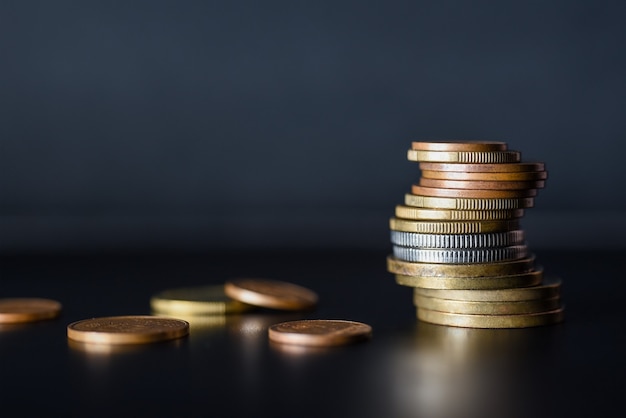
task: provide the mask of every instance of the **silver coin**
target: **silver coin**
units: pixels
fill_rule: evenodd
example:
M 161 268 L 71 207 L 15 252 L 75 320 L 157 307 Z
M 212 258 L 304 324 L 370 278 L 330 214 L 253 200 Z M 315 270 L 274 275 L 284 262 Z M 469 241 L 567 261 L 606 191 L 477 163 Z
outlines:
M 521 259 L 527 256 L 528 250 L 527 245 L 517 245 L 504 247 L 488 248 L 458 249 L 449 249 L 413 248 L 393 245 L 393 253 L 396 258 L 409 262 L 430 263 L 465 264 L 499 262 L 503 261 Z
M 428 248 L 444 248 L 448 249 L 463 248 L 474 248 L 503 247 L 522 244 L 524 241 L 524 231 L 520 230 L 492 233 L 468 234 L 424 234 L 391 230 L 391 240 L 392 244 L 405 247 Z

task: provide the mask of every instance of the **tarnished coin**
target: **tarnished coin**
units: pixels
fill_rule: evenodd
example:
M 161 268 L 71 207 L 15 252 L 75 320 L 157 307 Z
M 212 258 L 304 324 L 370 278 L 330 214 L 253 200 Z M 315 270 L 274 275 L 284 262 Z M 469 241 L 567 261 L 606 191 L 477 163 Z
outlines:
M 467 314 L 492 315 L 508 315 L 525 314 L 549 311 L 560 307 L 560 298 L 541 299 L 518 301 L 490 302 L 463 301 L 428 297 L 416 293 L 414 296 L 414 303 L 418 308 L 450 313 Z
M 457 249 L 435 248 L 437 249 L 425 248 L 417 248 L 394 245 L 392 249 L 394 256 L 398 259 L 412 262 L 431 263 L 466 264 L 500 262 L 508 260 L 514 260 L 526 257 L 528 253 L 528 249 L 526 245 L 516 245 L 503 247 L 483 248 Z
M 392 217 L 389 222 L 390 229 L 397 231 L 432 234 L 469 234 L 507 231 L 519 229 L 519 222 L 516 220 L 476 221 L 416 221 L 396 218 Z
M 472 151 L 430 151 L 414 150 L 412 149 L 407 152 L 407 157 L 409 161 L 426 162 L 469 163 L 489 164 L 490 163 L 514 163 L 519 162 L 521 158 L 521 154 L 516 151 L 480 151 L 476 152 Z
M 531 255 L 530 257 L 518 260 L 492 263 L 470 264 L 451 264 L 421 263 L 411 262 L 400 260 L 392 256 L 387 257 L 387 267 L 388 271 L 395 274 L 411 276 L 459 277 L 469 277 L 502 276 L 524 273 L 532 271 L 534 266 L 535 256 Z
M 395 275 L 396 284 L 415 288 L 417 290 L 435 289 L 440 290 L 452 290 L 477 289 L 484 290 L 497 289 L 508 290 L 512 288 L 520 288 L 538 285 L 542 282 L 543 272 L 540 268 L 529 272 L 523 273 L 498 276 L 461 277 L 445 276 L 423 276 Z
M 342 320 L 302 320 L 285 322 L 273 325 L 269 329 L 269 339 L 277 343 L 319 346 L 330 346 L 343 345 L 359 341 L 370 338 L 372 334 L 372 329 L 369 325 L 358 322 Z
M 419 165 L 420 170 L 441 171 L 446 171 L 472 173 L 497 173 L 520 172 L 529 172 L 546 171 L 545 164 L 541 162 L 524 162 L 496 164 L 472 164 L 450 163 L 426 162 L 421 162 Z
M 424 208 L 462 210 L 510 210 L 526 208 L 530 208 L 534 206 L 534 198 L 467 198 L 445 197 L 438 197 L 415 194 L 405 194 L 405 205 L 410 206 Z
M 200 315 L 208 315 L 234 313 L 247 311 L 253 308 L 253 305 L 246 304 L 228 297 L 225 293 L 223 285 L 213 285 L 209 286 L 188 287 L 165 290 L 153 296 L 150 300 L 150 304 L 153 311 L 165 314 Z
M 527 314 L 505 315 L 493 315 L 461 314 L 449 313 L 417 308 L 417 316 L 420 320 L 431 323 L 443 325 L 472 328 L 521 328 L 539 326 L 553 324 L 563 321 L 564 317 L 564 307 L 549 311 Z
M 521 244 L 524 242 L 524 230 L 516 230 L 501 232 L 473 234 L 425 234 L 397 231 L 391 230 L 391 240 L 392 244 L 408 247 L 423 248 L 436 248 L 447 249 L 470 248 L 497 247 L 502 247 Z
M 448 290 L 417 288 L 414 291 L 416 295 L 463 301 L 486 302 L 504 302 L 521 301 L 556 298 L 560 296 L 561 280 L 557 278 L 545 278 L 541 283 L 529 287 L 492 290 Z
M 6 298 L 0 300 L 0 324 L 31 322 L 54 318 L 60 314 L 62 306 L 59 302 L 54 300 L 41 298 Z
M 421 177 L 424 178 L 446 180 L 473 181 L 530 181 L 545 180 L 547 177 L 547 172 L 545 171 L 508 172 L 501 173 L 495 172 L 469 172 L 447 171 L 443 171 L 421 170 Z
M 411 147 L 413 150 L 434 151 L 503 151 L 507 150 L 507 143 L 499 141 L 413 141 Z
M 523 209 L 507 210 L 462 210 L 440 209 L 427 209 L 401 205 L 397 205 L 395 209 L 395 216 L 398 218 L 416 220 L 438 220 L 461 221 L 486 220 L 503 220 L 508 219 L 521 218 L 524 213 Z
M 189 323 L 179 319 L 140 315 L 136 316 L 119 316 L 88 319 L 75 322 L 68 325 L 67 330 L 67 335 L 70 339 L 86 343 L 109 344 L 141 344 L 174 339 L 186 336 L 189 332 Z
M 532 197 L 537 195 L 537 189 L 511 190 L 491 190 L 453 189 L 428 187 L 417 185 L 412 185 L 412 194 L 419 195 L 437 197 L 462 198 L 489 198 L 493 199 L 506 198 L 510 199 L 513 198 L 517 199 L 527 197 Z
M 498 181 L 476 180 L 446 180 L 425 178 L 421 177 L 419 183 L 420 186 L 435 188 L 446 188 L 472 190 L 524 190 L 542 188 L 546 185 L 543 180 L 527 181 Z
M 228 280 L 224 286 L 225 294 L 234 299 L 251 305 L 269 308 L 285 310 L 305 310 L 313 308 L 318 303 L 318 297 L 316 293 L 311 290 L 301 286 L 281 281 L 264 279 L 242 278 L 236 279 Z

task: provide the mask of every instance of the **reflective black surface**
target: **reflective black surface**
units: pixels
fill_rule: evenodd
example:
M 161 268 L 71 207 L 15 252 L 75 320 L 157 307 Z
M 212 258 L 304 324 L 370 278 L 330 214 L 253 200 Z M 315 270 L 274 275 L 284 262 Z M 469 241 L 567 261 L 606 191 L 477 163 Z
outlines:
M 223 253 L 176 255 L 18 256 L 1 258 L 0 297 L 35 296 L 60 300 L 65 307 L 59 319 L 19 326 L 0 326 L 0 403 L 3 416 L 146 416 L 181 417 L 212 416 L 325 417 L 506 417 L 621 416 L 625 413 L 624 305 L 624 252 L 538 252 L 537 259 L 548 275 L 562 277 L 567 321 L 560 325 L 516 330 L 477 330 L 432 325 L 416 321 L 411 289 L 396 285 L 385 267 L 386 252 L 288 252 L 266 253 Z M 64 329 L 70 322 L 91 317 L 150 313 L 149 296 L 165 288 L 215 283 L 237 276 L 265 277 L 294 282 L 314 289 L 320 296 L 320 304 L 314 312 L 288 314 L 263 309 L 247 314 L 191 320 L 191 334 L 186 338 L 169 342 L 122 348 L 93 347 L 68 341 Z M 350 346 L 309 350 L 271 344 L 266 335 L 269 324 L 299 318 L 351 319 L 371 324 L 375 332 L 371 341 Z

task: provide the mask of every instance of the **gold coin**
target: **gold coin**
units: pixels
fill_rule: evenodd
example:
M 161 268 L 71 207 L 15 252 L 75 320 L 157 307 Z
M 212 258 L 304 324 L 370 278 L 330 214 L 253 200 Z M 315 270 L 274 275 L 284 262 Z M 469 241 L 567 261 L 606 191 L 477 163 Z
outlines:
M 442 163 L 428 162 L 421 162 L 419 165 L 420 170 L 455 172 L 474 173 L 498 173 L 521 172 L 532 172 L 545 171 L 545 164 L 541 162 L 535 162 L 521 163 L 523 162 L 511 163 L 481 164 Z
M 484 151 L 480 152 L 468 151 L 430 151 L 414 150 L 412 149 L 407 152 L 407 157 L 409 161 L 426 162 L 461 163 L 477 163 L 481 164 L 500 163 L 515 163 L 519 162 L 521 158 L 521 154 L 516 151 Z
M 397 284 L 410 287 L 414 287 L 416 290 L 437 289 L 449 291 L 458 289 L 463 290 L 468 289 L 476 291 L 481 290 L 499 289 L 508 290 L 512 288 L 523 288 L 540 284 L 543 276 L 543 271 L 540 269 L 523 273 L 498 276 L 468 277 L 457 277 L 445 276 L 441 277 L 433 276 L 417 276 L 396 274 L 395 279 Z
M 273 325 L 269 329 L 269 339 L 277 343 L 318 346 L 332 346 L 348 344 L 370 338 L 372 334 L 372 329 L 369 325 L 358 322 L 342 320 L 302 320 L 285 322 Z
M 465 277 L 504 276 L 529 272 L 533 270 L 535 258 L 533 254 L 529 257 L 524 259 L 503 262 L 472 264 L 454 264 L 432 263 L 420 263 L 403 261 L 391 256 L 387 256 L 387 268 L 389 272 L 396 274 L 408 276 L 439 277 Z
M 436 298 L 424 296 L 414 293 L 414 303 L 418 308 L 449 313 L 489 315 L 509 315 L 524 314 L 542 312 L 553 310 L 559 308 L 560 304 L 560 298 L 558 297 L 547 299 L 542 299 L 519 301 L 491 302 L 479 301 L 464 301 Z
M 138 344 L 155 342 L 179 338 L 187 335 L 189 331 L 189 323 L 179 319 L 140 315 L 138 316 L 119 316 L 88 319 L 75 322 L 68 325 L 67 330 L 67 335 L 69 339 L 86 343 L 107 344 Z
M 490 220 L 501 220 L 519 218 L 523 216 L 524 212 L 522 209 L 510 210 L 460 210 L 438 209 L 426 209 L 400 205 L 397 205 L 395 209 L 395 216 L 398 218 L 416 220 L 439 220 L 462 221 L 481 220 L 485 221 Z
M 411 148 L 414 150 L 433 151 L 503 151 L 507 150 L 507 143 L 498 141 L 414 141 Z
M 398 231 L 431 234 L 467 234 L 506 231 L 519 229 L 519 222 L 516 220 L 476 221 L 437 221 L 427 222 L 407 220 L 391 217 L 389 223 L 390 229 Z
M 534 198 L 509 198 L 505 199 L 499 198 L 457 198 L 435 197 L 412 194 L 405 194 L 405 204 L 408 206 L 437 209 L 468 210 L 509 210 L 525 208 L 529 208 L 534 206 Z
M 536 196 L 537 192 L 536 189 L 516 190 L 475 190 L 438 188 L 428 187 L 417 185 L 412 185 L 412 194 L 419 195 L 437 197 L 460 198 L 490 198 L 494 199 L 499 198 L 520 198 Z
M 529 287 L 505 289 L 493 290 L 448 290 L 416 288 L 414 291 L 416 295 L 463 301 L 484 302 L 508 302 L 555 298 L 560 296 L 561 280 L 557 278 L 548 278 L 541 283 Z
M 497 181 L 475 180 L 446 180 L 426 178 L 422 177 L 419 182 L 420 186 L 436 188 L 446 188 L 472 190 L 523 190 L 541 188 L 545 187 L 545 182 L 542 180 L 530 181 Z
M 423 178 L 445 180 L 472 181 L 530 181 L 545 180 L 547 177 L 547 171 L 509 172 L 500 173 L 494 172 L 467 172 L 443 171 L 421 170 L 421 177 Z
M 260 307 L 288 310 L 304 310 L 313 308 L 317 304 L 318 298 L 316 293 L 306 288 L 290 283 L 275 280 L 259 279 L 244 279 L 235 279 L 227 281 L 224 288 L 226 294 L 230 297 L 241 302 Z
M 31 322 L 54 318 L 60 314 L 62 307 L 60 303 L 54 300 L 39 298 L 7 298 L 5 299 L 0 299 L 0 324 L 17 323 Z
M 505 315 L 473 315 L 449 313 L 417 308 L 417 316 L 420 320 L 431 323 L 443 325 L 472 328 L 520 328 L 540 326 L 561 322 L 564 318 L 564 307 L 549 311 L 527 314 Z
M 253 308 L 252 306 L 230 298 L 225 293 L 223 285 L 214 285 L 210 286 L 189 287 L 165 290 L 153 296 L 150 300 L 151 310 L 166 314 L 197 315 L 208 315 L 233 313 L 237 313 L 247 311 Z

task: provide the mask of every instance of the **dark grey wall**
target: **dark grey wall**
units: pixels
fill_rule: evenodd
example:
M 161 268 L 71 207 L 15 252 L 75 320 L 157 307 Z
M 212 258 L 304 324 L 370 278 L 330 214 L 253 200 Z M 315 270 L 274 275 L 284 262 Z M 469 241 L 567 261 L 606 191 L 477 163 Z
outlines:
M 261 246 L 386 247 L 388 218 L 419 175 L 416 165 L 406 161 L 406 151 L 415 139 L 504 139 L 528 161 L 545 161 L 551 178 L 525 219 L 525 228 L 537 247 L 622 245 L 626 227 L 625 122 L 626 110 L 624 1 L 536 1 L 514 2 L 439 1 L 377 2 L 137 1 L 133 2 L 3 1 L 0 5 L 0 251 L 133 248 L 187 248 Z

